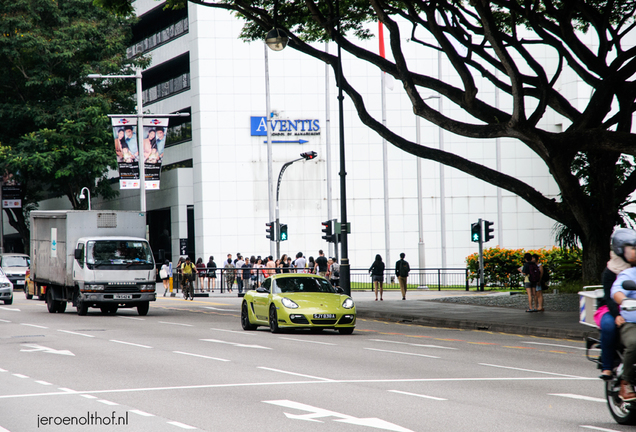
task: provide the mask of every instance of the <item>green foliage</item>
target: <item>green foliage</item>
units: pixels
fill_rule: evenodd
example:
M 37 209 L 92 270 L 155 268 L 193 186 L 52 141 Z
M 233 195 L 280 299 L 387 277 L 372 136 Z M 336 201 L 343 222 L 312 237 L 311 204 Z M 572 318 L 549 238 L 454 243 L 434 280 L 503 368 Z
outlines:
M 524 264 L 523 256 L 526 252 L 539 255 L 541 263 L 550 270 L 550 285 L 556 285 L 576 281 L 580 284 L 582 276 L 582 251 L 578 249 L 566 249 L 558 248 L 534 250 L 495 248 L 484 249 L 484 277 L 486 286 L 500 286 L 506 288 L 523 287 L 523 276 L 518 270 Z M 466 259 L 470 280 L 478 279 L 479 257 L 477 253 L 469 255 Z

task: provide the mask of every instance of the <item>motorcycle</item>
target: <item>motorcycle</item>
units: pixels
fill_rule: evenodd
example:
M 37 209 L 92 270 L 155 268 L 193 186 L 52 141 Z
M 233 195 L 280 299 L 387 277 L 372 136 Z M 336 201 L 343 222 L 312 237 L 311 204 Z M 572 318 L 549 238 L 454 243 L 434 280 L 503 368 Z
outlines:
M 613 368 L 613 374 L 610 380 L 604 380 L 605 386 L 605 398 L 607 402 L 610 413 L 616 422 L 623 425 L 636 425 L 636 401 L 626 402 L 622 400 L 619 396 L 620 385 L 623 368 L 624 347 L 618 339 L 617 343 Z M 600 349 L 600 337 L 594 337 L 588 336 L 586 339 L 586 355 L 587 359 L 597 364 L 597 369 L 602 369 L 601 356 L 597 353 Z M 621 310 L 632 311 L 636 311 L 636 300 L 630 299 L 624 299 L 621 305 Z M 630 280 L 623 282 L 623 288 L 627 290 L 636 290 L 636 282 Z M 581 321 L 582 324 L 590 325 L 589 323 Z M 596 324 L 592 325 L 598 329 Z M 601 292 L 602 296 L 602 290 L 596 290 Z

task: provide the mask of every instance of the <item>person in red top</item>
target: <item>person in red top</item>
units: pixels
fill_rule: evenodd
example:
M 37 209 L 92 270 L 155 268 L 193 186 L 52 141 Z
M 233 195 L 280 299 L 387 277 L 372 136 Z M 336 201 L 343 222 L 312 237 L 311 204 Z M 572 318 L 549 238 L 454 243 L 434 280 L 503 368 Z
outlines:
M 203 291 L 204 283 L 207 272 L 207 268 L 205 264 L 203 262 L 202 258 L 198 258 L 197 262 L 196 263 L 197 274 L 199 279 L 199 288 L 202 292 Z

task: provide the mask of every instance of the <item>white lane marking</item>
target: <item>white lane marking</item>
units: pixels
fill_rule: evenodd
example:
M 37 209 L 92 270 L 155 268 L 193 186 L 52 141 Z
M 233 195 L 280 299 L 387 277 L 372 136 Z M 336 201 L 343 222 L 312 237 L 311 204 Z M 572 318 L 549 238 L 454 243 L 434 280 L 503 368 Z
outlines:
M 23 346 L 32 349 L 21 349 L 20 352 L 43 352 L 53 354 L 75 356 L 71 351 L 67 350 L 57 350 L 39 345 L 35 344 L 23 344 Z
M 24 323 L 20 323 L 20 325 L 33 327 L 37 328 L 48 329 L 48 327 L 32 324 Z
M 57 331 L 67 333 L 69 334 L 78 335 L 91 338 L 95 337 L 94 335 L 90 335 L 77 332 L 70 331 L 66 330 L 59 330 Z
M 586 348 L 580 347 L 575 347 L 566 345 L 554 344 L 535 342 L 523 342 L 521 343 L 527 344 L 540 345 L 558 347 L 572 349 L 582 350 L 586 351 Z
M 97 397 L 92 395 L 80 395 L 83 397 L 89 399 L 97 399 Z
M 7 370 L 3 369 L 0 368 L 0 372 L 9 372 Z
M 324 342 L 307 340 L 293 338 L 285 337 L 280 337 L 280 339 L 288 340 L 293 341 L 303 342 L 316 344 L 327 345 L 335 346 L 338 344 Z
M 180 428 L 185 429 L 191 430 L 195 430 L 198 428 L 188 425 L 179 422 L 173 421 L 169 421 L 171 422 L 167 422 L 167 423 Z
M 39 380 L 34 381 L 39 384 L 47 386 L 52 385 L 51 383 L 45 381 Z
M 149 417 L 154 417 L 155 415 L 138 410 L 131 410 L 128 412 L 131 412 L 142 416 Z
M 0 322 L 10 323 L 12 321 L 8 320 L 0 319 Z
M 146 320 L 142 318 L 132 317 L 118 315 L 119 318 L 135 320 Z
M 251 336 L 258 335 L 258 333 L 245 331 L 238 331 L 223 329 L 214 328 L 210 328 L 210 330 L 218 331 L 223 332 L 233 333 L 238 334 Z
M 514 370 L 525 372 L 530 372 L 557 376 L 575 378 L 586 378 L 584 377 L 576 376 L 572 375 L 555 373 L 545 371 L 541 371 L 528 369 L 511 367 L 505 366 L 497 365 L 482 363 L 478 363 L 479 365 L 498 368 Z
M 14 373 L 13 375 L 12 373 L 13 376 L 24 379 L 25 378 L 29 378 L 28 376 L 21 374 Z
M 396 390 L 387 390 L 390 392 L 406 395 L 435 400 L 440 401 L 444 401 L 448 400 L 448 399 L 437 397 L 407 392 Z
M 111 406 L 116 406 L 120 404 L 111 401 L 100 399 L 102 400 L 97 400 L 97 402 L 103 403 L 103 404 Z
M 238 312 L 238 310 L 236 309 L 223 309 L 212 307 L 205 307 L 203 308 L 214 310 L 228 312 Z
M 17 308 L 1 307 L 0 305 L 0 309 L 10 311 L 19 311 L 21 310 Z
M 258 367 L 258 369 L 268 370 L 270 371 L 297 376 L 314 379 L 326 381 L 334 381 L 331 379 L 325 378 L 308 375 L 304 374 L 296 373 L 288 371 L 283 371 L 283 370 L 266 367 Z
M 319 380 L 301 381 L 284 381 L 253 383 L 240 383 L 196 385 L 163 387 L 129 388 L 119 389 L 78 391 L 77 394 L 94 394 L 127 393 L 156 391 L 179 390 L 206 389 L 216 388 L 267 387 L 298 385 L 352 384 L 385 383 L 416 383 L 433 382 L 437 383 L 442 382 L 505 382 L 550 381 L 589 381 L 591 380 L 598 381 L 598 377 L 590 378 L 545 377 L 491 378 L 481 378 L 430 378 L 426 379 L 416 378 L 410 379 L 346 380 L 337 380 L 323 381 Z M 0 395 L 0 400 L 5 399 L 11 399 L 29 397 L 56 396 L 72 394 L 67 392 L 49 392 L 43 393 Z
M 231 360 L 219 358 L 202 355 L 191 353 L 184 352 L 178 351 L 173 351 L 173 353 L 185 355 L 202 358 L 209 359 L 226 362 L 228 362 Z
M 167 322 L 160 321 L 159 323 L 166 324 L 175 325 L 180 326 L 193 327 L 193 325 L 181 323 Z
M 616 430 L 598 427 L 594 426 L 586 425 L 580 425 L 581 428 L 583 428 L 601 431 L 606 432 L 621 432 Z
M 410 346 L 421 347 L 433 348 L 442 349 L 453 350 L 457 350 L 457 348 L 447 347 L 435 345 L 422 344 L 418 344 L 405 342 L 395 341 L 376 339 L 370 339 L 370 341 L 382 342 L 387 343 L 401 344 Z
M 0 426 L 0 432 L 10 432 L 10 431 Z
M 262 401 L 265 403 L 308 412 L 307 414 L 292 414 L 284 412 L 286 417 L 292 419 L 316 422 L 323 422 L 318 418 L 336 417 L 333 421 L 362 426 L 398 432 L 412 432 L 412 431 L 397 425 L 378 418 L 358 418 L 348 415 L 288 400 L 275 400 L 273 401 Z
M 149 349 L 153 347 L 150 346 L 139 344 L 128 342 L 116 340 L 108 340 L 115 343 L 117 343 L 140 347 Z
M 78 393 L 75 390 L 67 388 L 65 388 L 61 387 L 63 388 L 59 388 L 57 389 L 67 393 L 74 393 L 72 394 Z
M 212 342 L 215 343 L 228 344 L 237 347 L 249 348 L 264 349 L 271 350 L 272 348 L 262 346 L 258 345 L 250 345 L 224 341 L 212 339 L 199 339 L 202 341 Z
M 364 348 L 365 350 L 369 350 L 381 352 L 391 353 L 396 354 L 407 355 L 423 357 L 437 359 L 441 358 L 437 356 L 435 356 L 412 353 L 395 351 L 370 348 Z
M 572 394 L 561 394 L 551 393 L 547 395 L 569 398 L 573 399 L 590 401 L 604 403 L 606 402 L 606 400 L 602 398 L 597 398 L 588 396 Z

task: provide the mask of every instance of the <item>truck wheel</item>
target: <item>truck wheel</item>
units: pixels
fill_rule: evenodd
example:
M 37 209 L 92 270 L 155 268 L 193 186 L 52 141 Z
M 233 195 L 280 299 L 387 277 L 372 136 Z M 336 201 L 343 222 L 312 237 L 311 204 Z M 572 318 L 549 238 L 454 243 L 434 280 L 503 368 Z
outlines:
M 78 300 L 77 305 L 77 311 L 78 315 L 83 316 L 87 315 L 88 310 L 88 306 L 84 301 Z
M 56 301 L 52 299 L 52 290 L 47 290 L 46 295 L 46 302 L 49 313 L 56 313 L 57 311 L 58 305 Z
M 137 306 L 138 314 L 141 316 L 145 316 L 148 314 L 149 308 L 149 302 L 146 301 L 146 302 L 141 303 Z
M 58 302 L 57 311 L 59 313 L 64 313 L 66 309 L 67 303 L 64 301 L 60 301 Z

